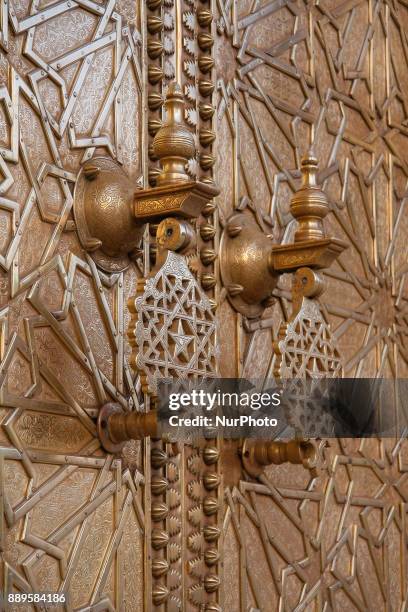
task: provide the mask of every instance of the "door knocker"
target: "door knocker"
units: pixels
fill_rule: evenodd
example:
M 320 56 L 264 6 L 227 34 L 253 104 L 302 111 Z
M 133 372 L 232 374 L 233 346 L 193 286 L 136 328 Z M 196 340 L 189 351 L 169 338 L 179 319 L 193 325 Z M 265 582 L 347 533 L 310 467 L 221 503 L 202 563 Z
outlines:
M 212 183 L 191 180 L 185 169 L 187 162 L 197 154 L 193 134 L 184 126 L 184 98 L 181 88 L 176 82 L 169 86 L 166 102 L 167 119 L 155 135 L 153 142 L 153 150 L 160 163 L 162 169 L 157 178 L 156 187 L 144 189 L 129 179 L 119 164 L 110 158 L 96 157 L 84 163 L 77 180 L 74 195 L 74 212 L 79 238 L 84 249 L 88 251 L 102 269 L 109 272 L 118 272 L 124 270 L 137 253 L 137 249 L 142 237 L 144 225 L 149 222 L 157 222 L 166 217 L 179 217 L 189 219 L 198 217 L 205 206 L 219 191 Z

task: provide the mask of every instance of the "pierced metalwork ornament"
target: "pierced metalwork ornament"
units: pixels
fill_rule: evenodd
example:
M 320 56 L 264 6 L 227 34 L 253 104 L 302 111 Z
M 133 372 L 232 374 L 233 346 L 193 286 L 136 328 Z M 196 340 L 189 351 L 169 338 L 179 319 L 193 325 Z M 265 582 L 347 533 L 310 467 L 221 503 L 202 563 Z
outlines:
M 293 277 L 292 295 L 293 305 L 292 313 L 288 321 L 281 324 L 276 341 L 273 346 L 276 357 L 274 372 L 275 377 L 280 380 L 283 387 L 290 391 L 291 400 L 285 409 L 287 421 L 296 431 L 309 436 L 325 434 L 330 437 L 335 430 L 336 416 L 333 412 L 323 411 L 316 398 L 311 397 L 303 383 L 306 379 L 333 378 L 343 377 L 343 366 L 341 357 L 332 338 L 330 328 L 323 316 L 317 298 L 324 290 L 324 282 L 317 272 L 308 268 L 300 268 Z
M 278 379 L 296 379 L 326 377 L 338 377 L 342 375 L 342 363 L 339 353 L 332 340 L 330 329 L 321 312 L 319 304 L 313 299 L 319 296 L 324 291 L 324 285 L 318 274 L 309 268 L 301 268 L 296 272 L 293 282 L 293 311 L 288 322 L 282 323 L 278 336 L 278 341 L 273 345 L 277 358 L 274 373 Z
M 125 404 L 128 390 L 136 400 L 121 338 L 124 302 L 137 273 L 131 266 L 124 283 L 97 272 L 80 254 L 76 231 L 69 217 L 71 190 L 83 160 L 92 158 L 96 149 L 114 151 L 135 174 L 144 167 L 145 127 L 134 122 L 133 109 L 154 136 L 161 124 L 164 85 L 156 84 L 158 97 L 149 97 L 152 86 L 138 77 L 147 75 L 145 20 L 153 8 L 161 18 L 184 4 L 168 0 L 146 0 L 146 11 L 135 3 L 53 2 L 34 5 L 3 2 L 0 44 L 10 52 L 2 57 L 1 237 L 2 363 L 2 450 L 0 454 L 0 482 L 4 482 L 4 581 L 10 592 L 34 592 L 38 586 L 68 591 L 73 608 L 118 610 L 125 602 L 129 610 L 143 610 L 143 541 L 150 514 L 143 502 L 142 476 L 100 452 L 91 417 L 105 392 Z M 330 223 L 349 243 L 350 253 L 331 274 L 327 311 L 338 326 L 335 339 L 342 346 L 347 376 L 407 376 L 408 355 L 406 237 L 407 64 L 405 50 L 406 0 L 383 3 L 332 3 L 330 12 L 312 3 L 240 3 L 223 0 L 213 3 L 214 21 L 207 31 L 216 37 L 216 89 L 210 98 L 197 97 L 186 110 L 190 127 L 216 130 L 218 145 L 204 150 L 218 156 L 223 192 L 222 213 L 228 216 L 245 188 L 258 208 L 270 198 L 275 221 L 284 229 L 288 218 L 285 206 L 287 187 L 294 179 L 292 170 L 309 131 L 325 160 L 321 173 L 332 195 Z M 401 483 L 406 471 L 406 440 L 365 440 L 332 449 L 320 479 L 313 484 L 283 468 L 277 482 L 241 483 L 224 502 L 220 492 L 220 516 L 227 516 L 219 545 L 225 576 L 236 576 L 237 585 L 225 580 L 225 609 L 258 612 L 267 609 L 317 608 L 400 609 L 406 605 L 405 514 L 400 508 Z M 269 363 L 271 346 L 238 327 L 236 351 L 225 345 L 232 371 L 258 372 L 260 363 Z M 170 543 L 160 567 L 152 560 L 153 576 L 177 559 L 183 569 L 183 586 L 189 579 L 184 563 L 184 547 Z M 199 57 L 195 73 L 178 75 L 183 84 L 195 84 L 211 63 Z M 174 78 L 173 58 L 162 54 L 153 62 L 165 71 L 164 81 Z M 219 309 L 220 326 L 229 330 L 230 309 Z M 283 508 L 287 517 L 262 526 L 268 512 L 278 515 Z M 202 612 L 222 612 L 211 594 L 211 603 L 202 604 Z M 208 3 L 183 2 L 195 14 Z M 280 543 L 277 567 L 268 551 Z M 50 181 L 61 190 L 61 207 L 57 204 Z M 147 598 L 161 596 L 147 580 Z M 117 342 L 109 342 L 103 330 L 115 331 Z M 253 537 L 245 539 L 248 510 Z M 169 503 L 184 493 L 168 489 Z M 143 100 L 157 107 L 154 113 L 141 108 Z M 172 36 L 182 41 L 185 30 L 177 28 Z M 180 63 L 192 58 L 180 47 Z M 357 494 L 362 482 L 367 483 L 363 498 Z M 174 591 L 163 606 L 170 612 Z M 135 465 L 142 469 L 137 442 Z M 199 54 L 193 35 L 188 44 Z M 219 228 L 216 215 L 207 221 Z M 209 247 L 218 251 L 218 237 Z
M 188 379 L 215 376 L 217 368 L 216 323 L 212 310 L 211 303 L 190 271 L 183 256 L 167 250 L 163 264 L 148 277 L 140 288 L 140 294 L 129 300 L 129 307 L 132 313 L 132 318 L 128 334 L 133 349 L 132 364 L 140 372 L 143 391 L 156 396 L 158 381 L 163 378 Z
M 332 341 L 330 329 L 323 317 L 318 303 L 308 298 L 303 298 L 302 306 L 296 315 L 288 322 L 283 324 L 279 332 L 279 339 L 275 346 L 279 356 L 277 367 L 280 377 L 288 378 L 293 377 L 303 377 L 330 376 L 337 377 L 341 375 L 342 367 L 340 356 Z

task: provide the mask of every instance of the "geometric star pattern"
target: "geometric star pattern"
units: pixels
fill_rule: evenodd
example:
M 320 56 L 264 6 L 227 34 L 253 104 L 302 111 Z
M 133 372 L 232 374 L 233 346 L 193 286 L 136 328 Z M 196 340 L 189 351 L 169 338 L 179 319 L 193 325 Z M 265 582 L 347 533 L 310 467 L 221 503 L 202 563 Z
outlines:
M 143 494 L 144 471 L 137 446 L 118 459 L 102 452 L 94 422 L 101 404 L 113 399 L 128 409 L 142 409 L 140 383 L 132 376 L 124 334 L 126 322 L 126 299 L 141 274 L 136 263 L 127 273 L 107 275 L 100 271 L 80 247 L 72 211 L 74 185 L 82 162 L 97 153 L 114 156 L 133 178 L 141 174 L 140 135 L 137 119 L 142 91 L 141 23 L 138 7 L 130 2 L 65 1 L 49 3 L 27 0 L 3 3 L 1 11 L 0 62 L 0 428 L 0 578 L 3 592 L 66 591 L 70 597 L 69 610 L 107 609 L 141 609 L 145 513 Z
M 333 345 L 329 328 L 322 316 L 318 304 L 314 301 L 304 297 L 299 310 L 288 323 L 283 324 L 279 332 L 279 340 L 274 347 L 277 355 L 275 374 L 278 378 L 300 378 L 337 377 L 341 376 L 341 361 L 337 350 Z
M 324 274 L 326 285 L 313 314 L 292 318 L 290 280 L 283 276 L 274 292 L 275 302 L 257 322 L 241 320 L 220 293 L 219 321 L 222 375 L 266 379 L 294 372 L 311 377 L 320 376 L 326 367 L 337 372 L 341 362 L 346 377 L 408 377 L 408 268 L 406 264 L 408 173 L 407 159 L 408 83 L 406 77 L 408 12 L 405 2 L 246 2 L 234 4 L 223 0 L 218 3 L 215 55 L 217 66 L 217 163 L 222 169 L 219 203 L 221 223 L 237 210 L 249 207 L 263 230 L 277 243 L 292 243 L 296 227 L 289 210 L 289 200 L 299 185 L 300 159 L 312 145 L 319 160 L 319 179 L 329 199 L 329 213 L 324 222 L 327 234 L 344 240 L 349 246 Z M 405 434 L 399 439 L 328 440 L 321 472 L 315 478 L 291 465 L 269 467 L 260 481 L 244 480 L 226 489 L 223 518 L 224 574 L 229 580 L 222 605 L 233 611 L 318 610 L 406 610 L 408 593 L 406 566 L 406 464 L 407 446 Z
M 182 321 L 180 319 L 178 323 L 177 333 L 169 332 L 170 337 L 169 341 L 174 343 L 174 348 L 173 359 L 178 357 L 188 363 L 190 356 L 188 350 L 187 350 L 189 345 L 194 339 L 194 337 L 190 335 L 185 335 Z
M 167 251 L 165 262 L 157 270 L 152 270 L 152 276 L 139 286 L 140 295 L 133 300 L 132 309 L 134 313 L 128 334 L 132 346 L 136 347 L 134 362 L 140 373 L 144 390 L 155 395 L 157 391 L 157 384 L 160 378 L 187 379 L 214 376 L 216 372 L 216 321 L 211 309 L 211 303 L 188 268 L 184 258 L 171 251 Z
M 407 593 L 406 577 L 397 572 L 402 566 L 397 554 L 406 547 L 406 465 L 403 459 L 403 440 L 333 440 L 324 452 L 325 465 L 320 476 L 312 480 L 292 466 L 270 468 L 259 483 L 241 481 L 238 487 L 227 489 L 223 531 L 228 547 L 239 551 L 240 573 L 234 573 L 238 558 L 226 555 L 224 570 L 228 576 L 234 576 L 226 599 L 233 610 L 248 610 L 251 606 L 270 612 L 286 606 L 289 610 L 325 609 L 366 610 L 404 609 Z
M 120 460 L 102 452 L 96 435 L 95 420 L 101 403 L 118 400 L 126 409 L 142 409 L 140 378 L 133 378 L 128 363 L 126 300 L 149 273 L 149 256 L 136 260 L 125 273 L 105 275 L 80 248 L 72 212 L 72 192 L 81 163 L 95 154 L 113 155 L 133 178 L 142 175 L 146 167 L 145 68 L 142 16 L 150 13 L 129 0 L 63 0 L 52 3 L 24 0 L 2 3 L 0 47 L 0 459 L 1 583 L 7 590 L 24 591 L 69 589 L 72 610 L 143 610 L 144 546 L 149 537 L 149 463 L 141 460 L 141 444 L 129 445 Z M 331 207 L 325 222 L 327 231 L 348 243 L 348 248 L 325 276 L 328 286 L 319 303 L 347 376 L 408 376 L 406 249 L 407 223 L 407 50 L 408 12 L 405 0 L 292 2 L 218 0 L 212 32 L 215 36 L 216 92 L 207 101 L 217 107 L 214 117 L 216 163 L 214 171 L 221 190 L 214 237 L 215 252 L 224 221 L 235 209 L 250 208 L 264 230 L 278 242 L 291 242 L 295 228 L 287 205 L 299 182 L 299 160 L 312 144 L 320 161 L 320 177 Z M 330 440 L 319 476 L 314 478 L 296 466 L 270 467 L 260 482 L 246 481 L 217 489 L 224 501 L 219 549 L 224 564 L 219 599 L 232 612 L 291 610 L 405 610 L 408 596 L 406 561 L 407 446 L 403 438 L 395 440 Z M 270 376 L 277 365 L 272 343 L 279 341 L 278 330 L 289 321 L 291 294 L 284 278 L 275 291 L 276 304 L 258 321 L 249 322 L 235 314 L 217 289 L 222 374 Z M 191 600 L 177 604 L 190 612 L 205 595 L 202 582 L 203 520 L 200 452 L 191 457 L 187 496 L 185 492 L 183 456 L 193 452 L 186 447 L 164 468 L 169 484 L 166 500 L 189 515 L 192 533 L 188 534 L 193 571 L 182 578 L 185 524 L 178 532 L 172 515 L 169 557 L 180 572 L 180 584 L 193 583 Z M 154 350 L 166 352 L 166 364 L 181 373 L 197 351 L 197 342 L 184 315 L 165 327 L 172 341 Z M 189 50 L 191 124 L 198 122 L 196 80 L 203 78 L 194 64 L 196 4 L 185 1 L 189 34 L 183 42 Z M 169 71 L 172 2 L 166 0 L 165 67 Z M 166 293 L 178 304 L 177 282 L 172 278 Z M 175 574 L 170 571 L 165 582 L 181 598 L 182 587 L 174 588 Z M 189 287 L 183 280 L 181 294 Z

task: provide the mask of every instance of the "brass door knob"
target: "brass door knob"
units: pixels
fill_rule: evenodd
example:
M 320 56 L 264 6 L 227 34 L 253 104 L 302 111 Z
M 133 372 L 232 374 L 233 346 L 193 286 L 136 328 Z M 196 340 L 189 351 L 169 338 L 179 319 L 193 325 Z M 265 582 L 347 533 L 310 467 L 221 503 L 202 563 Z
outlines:
M 125 443 L 130 440 L 139 440 L 149 436 L 156 437 L 158 428 L 157 413 L 155 410 L 145 413 L 135 411 L 126 413 L 120 404 L 111 402 L 104 405 L 99 412 L 97 425 L 98 435 L 105 450 L 110 453 L 117 453 L 121 451 Z
M 313 475 L 316 475 L 319 453 L 316 443 L 309 439 L 295 439 L 288 441 L 263 441 L 251 439 L 245 439 L 242 449 L 242 459 L 243 465 L 248 474 L 254 477 L 260 476 L 263 472 L 266 466 L 274 464 L 279 465 L 285 463 L 289 463 L 303 465 L 304 468 L 311 470 Z

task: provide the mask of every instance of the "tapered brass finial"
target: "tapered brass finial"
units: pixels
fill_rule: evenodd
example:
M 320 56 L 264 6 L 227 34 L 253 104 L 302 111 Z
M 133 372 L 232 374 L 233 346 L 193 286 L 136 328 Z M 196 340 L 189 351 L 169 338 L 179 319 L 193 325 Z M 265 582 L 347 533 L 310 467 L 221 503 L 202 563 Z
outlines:
M 184 96 L 181 88 L 179 84 L 175 82 L 169 86 L 165 104 L 167 116 L 165 123 L 158 131 L 153 141 L 153 151 L 156 157 L 159 159 L 162 170 L 157 179 L 157 185 L 167 185 L 191 180 L 187 174 L 185 168 L 187 161 L 195 156 L 195 147 L 193 134 L 184 126 Z
M 316 177 L 318 169 L 318 161 L 313 152 L 309 151 L 308 155 L 301 160 L 302 185 L 292 198 L 290 206 L 291 213 L 297 219 L 299 226 L 295 234 L 294 241 L 295 243 L 312 240 L 320 240 L 325 238 L 325 234 L 323 224 L 323 219 L 329 211 L 327 198 L 325 194 L 317 183 Z

